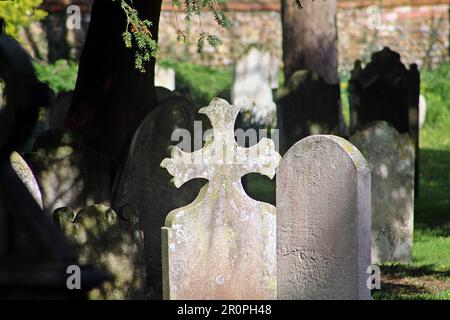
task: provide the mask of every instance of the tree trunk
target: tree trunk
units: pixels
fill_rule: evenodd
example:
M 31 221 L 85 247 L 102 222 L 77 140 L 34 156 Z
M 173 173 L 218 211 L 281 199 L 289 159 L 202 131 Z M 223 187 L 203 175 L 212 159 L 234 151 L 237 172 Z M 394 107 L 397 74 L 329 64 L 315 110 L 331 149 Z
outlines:
M 140 73 L 134 66 L 134 51 L 125 47 L 122 36 L 126 28 L 126 17 L 120 6 L 120 1 L 114 1 L 96 0 L 93 5 L 91 19 L 84 48 L 80 60 L 78 77 L 72 102 L 66 122 L 65 127 L 79 134 L 85 144 L 110 157 L 113 171 L 117 168 L 121 154 L 126 150 L 135 130 L 146 114 L 156 107 L 156 96 L 154 88 L 154 73 L 155 59 L 146 65 L 146 73 Z M 150 31 L 154 38 L 158 36 L 159 19 L 162 0 L 134 0 L 135 8 L 139 11 L 140 19 L 147 19 L 153 23 Z
M 336 0 L 319 0 L 315 1 L 307 0 L 302 0 L 301 4 L 304 8 L 298 8 L 293 0 L 282 0 L 282 19 L 284 71 L 286 81 L 296 70 L 305 69 L 318 73 L 328 84 L 334 84 L 339 83 L 339 79 L 337 70 L 338 64 L 336 10 L 337 12 Z

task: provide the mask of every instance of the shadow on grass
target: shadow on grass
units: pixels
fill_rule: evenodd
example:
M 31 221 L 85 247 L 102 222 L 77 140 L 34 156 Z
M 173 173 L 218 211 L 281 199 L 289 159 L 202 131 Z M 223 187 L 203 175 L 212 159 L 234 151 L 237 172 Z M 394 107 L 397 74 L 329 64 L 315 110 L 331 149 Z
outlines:
M 382 274 L 387 276 L 396 277 L 416 277 L 431 276 L 439 278 L 444 277 L 450 277 L 450 270 L 437 270 L 436 266 L 431 264 L 427 265 L 420 266 L 399 264 L 384 264 L 380 266 Z
M 422 296 L 432 294 L 424 288 L 417 285 L 408 284 L 390 283 L 382 282 L 382 289 L 378 290 L 372 291 L 372 295 L 373 299 L 378 300 L 397 300 L 414 299 L 418 299 Z
M 384 264 L 380 266 L 382 275 L 381 280 L 381 290 L 372 290 L 372 297 L 377 300 L 406 299 L 420 300 L 437 299 L 447 299 L 447 293 L 450 288 L 450 270 L 438 271 L 434 265 L 428 265 L 420 266 L 397 264 Z

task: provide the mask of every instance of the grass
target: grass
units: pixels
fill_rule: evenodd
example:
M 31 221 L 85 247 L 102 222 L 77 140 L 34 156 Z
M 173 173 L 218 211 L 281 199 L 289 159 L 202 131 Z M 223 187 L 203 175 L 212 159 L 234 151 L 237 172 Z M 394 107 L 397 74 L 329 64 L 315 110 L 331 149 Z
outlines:
M 412 264 L 381 264 L 382 275 L 382 290 L 374 293 L 374 298 L 379 299 L 439 299 L 450 300 L 450 126 L 433 123 L 425 126 L 420 133 L 420 197 L 415 200 L 415 215 L 413 253 Z M 441 122 L 447 122 L 443 118 Z
M 230 95 L 233 79 L 233 73 L 232 68 L 214 68 L 183 62 L 162 61 L 161 66 L 170 67 L 175 70 L 176 77 L 175 81 L 177 90 L 185 90 L 187 89 L 195 106 L 199 108 L 208 105 L 213 98 L 218 97 L 230 100 Z
M 427 118 L 425 126 L 420 132 L 420 196 L 415 202 L 414 242 L 412 263 L 405 265 L 398 264 L 394 266 L 387 264 L 380 266 L 385 275 L 381 292 L 374 293 L 374 297 L 380 299 L 439 299 L 450 300 L 450 88 L 450 64 L 445 64 L 434 71 L 425 72 L 422 78 L 422 92 L 425 96 L 427 101 Z

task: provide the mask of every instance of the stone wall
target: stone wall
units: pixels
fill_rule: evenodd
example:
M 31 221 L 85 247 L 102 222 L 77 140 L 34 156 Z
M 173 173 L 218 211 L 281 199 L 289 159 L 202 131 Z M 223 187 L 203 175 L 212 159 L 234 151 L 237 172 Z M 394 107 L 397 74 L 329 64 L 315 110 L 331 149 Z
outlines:
M 356 59 L 369 60 L 371 52 L 379 50 L 386 46 L 400 53 L 404 63 L 416 63 L 423 68 L 429 67 L 449 58 L 449 5 L 435 1 L 422 1 L 424 5 L 409 5 L 405 4 L 397 6 L 365 6 L 350 8 L 340 8 L 338 13 L 339 51 L 340 69 L 349 70 Z
M 341 71 L 349 71 L 356 59 L 368 60 L 372 52 L 387 46 L 401 54 L 404 63 L 416 63 L 421 67 L 429 67 L 449 58 L 449 0 L 338 0 L 338 14 L 337 19 L 339 42 L 339 57 Z M 206 12 L 202 17 L 201 26 L 197 18 L 187 25 L 183 13 L 172 9 L 169 0 L 164 0 L 160 26 L 160 59 L 185 60 L 208 65 L 231 65 L 251 45 L 263 46 L 281 59 L 281 41 L 280 0 L 261 0 L 257 1 L 241 0 L 228 0 L 225 9 L 234 26 L 230 29 L 224 30 L 218 28 L 212 16 Z M 55 32 L 47 33 L 48 43 L 44 47 L 43 51 L 50 60 L 67 56 L 78 59 L 88 23 L 91 0 L 68 1 L 64 0 L 47 0 L 44 7 L 51 13 L 43 25 L 57 27 Z M 79 4 L 83 12 L 83 29 L 64 32 L 65 9 L 71 4 Z M 224 44 L 216 49 L 206 46 L 202 54 L 197 53 L 197 35 L 201 31 L 218 35 Z M 179 27 L 187 36 L 187 42 L 177 41 L 176 31 Z M 37 24 L 33 29 L 38 34 L 42 24 Z M 64 39 L 69 43 L 70 51 L 63 45 Z M 50 52 L 46 51 L 49 46 Z
M 371 53 L 387 46 L 401 54 L 404 63 L 416 63 L 420 66 L 429 67 L 449 58 L 449 7 L 448 0 L 384 0 L 382 5 L 377 5 L 375 0 L 350 0 L 348 1 L 338 1 L 338 14 L 337 19 L 339 43 L 339 62 L 342 71 L 350 71 L 356 59 L 369 60 Z M 193 21 L 187 26 L 182 12 L 176 12 L 177 20 L 169 5 L 165 5 L 161 16 L 160 41 L 161 50 L 159 55 L 163 58 L 168 58 L 193 61 L 197 63 L 217 65 L 229 65 L 251 45 L 256 44 L 268 49 L 281 59 L 282 51 L 280 5 L 278 0 L 267 0 L 259 2 L 239 1 L 229 1 L 227 14 L 234 26 L 228 30 L 219 29 L 211 15 L 203 15 L 201 24 L 197 21 Z M 187 45 L 176 41 L 176 32 L 177 27 L 184 31 L 188 30 L 188 35 L 195 40 L 195 32 L 200 30 L 219 35 L 224 44 L 216 50 L 208 47 L 202 55 L 196 53 L 196 41 L 190 41 Z
M 206 13 L 202 16 L 201 29 L 198 21 L 193 21 L 189 24 L 186 24 L 183 13 L 177 13 L 178 18 L 175 20 L 173 12 L 167 11 L 163 11 L 161 15 L 159 36 L 160 40 L 160 58 L 167 58 L 194 61 L 198 63 L 212 65 L 230 65 L 252 45 L 258 45 L 270 50 L 275 55 L 281 58 L 282 50 L 281 52 L 282 37 L 280 16 L 279 12 L 273 11 L 261 11 L 253 12 L 249 11 L 229 12 L 227 14 L 228 18 L 233 22 L 233 26 L 229 29 L 219 29 L 214 19 L 210 13 Z M 224 44 L 216 48 L 206 46 L 203 53 L 197 53 L 197 45 L 198 33 L 202 30 L 208 33 L 218 35 Z M 177 24 L 176 20 L 178 20 L 178 26 L 187 36 L 187 44 L 182 41 L 177 41 Z

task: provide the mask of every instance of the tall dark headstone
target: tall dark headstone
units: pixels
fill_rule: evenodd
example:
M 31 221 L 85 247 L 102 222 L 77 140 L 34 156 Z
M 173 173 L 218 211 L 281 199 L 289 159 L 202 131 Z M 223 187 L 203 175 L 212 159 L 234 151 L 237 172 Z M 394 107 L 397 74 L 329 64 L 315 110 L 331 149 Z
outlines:
M 412 64 L 408 70 L 402 62 L 398 53 L 386 47 L 380 51 L 373 53 L 370 62 L 362 69 L 360 60 L 356 62 L 349 82 L 350 122 L 351 135 L 373 121 L 385 121 L 393 125 L 395 129 L 401 133 L 409 133 L 416 146 L 415 192 L 417 196 L 419 177 L 419 111 L 420 77 L 417 65 Z
M 315 134 L 339 134 L 342 130 L 340 122 L 340 89 L 338 84 L 334 85 L 327 84 L 317 73 L 306 70 L 299 70 L 292 75 L 290 79 L 286 82 L 285 87 L 279 90 L 278 99 L 278 127 L 280 131 L 280 153 L 283 154 L 293 145 L 298 141 L 307 136 Z

